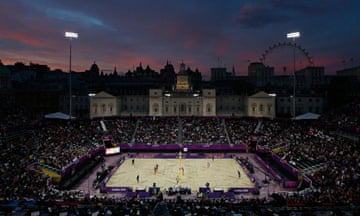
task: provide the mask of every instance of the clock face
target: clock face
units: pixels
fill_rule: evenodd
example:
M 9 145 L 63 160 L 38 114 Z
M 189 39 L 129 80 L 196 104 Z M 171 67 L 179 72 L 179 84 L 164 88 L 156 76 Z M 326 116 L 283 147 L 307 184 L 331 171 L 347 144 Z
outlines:
M 176 89 L 179 90 L 188 90 L 189 88 L 188 77 L 186 76 L 178 76 L 177 78 L 177 82 Z

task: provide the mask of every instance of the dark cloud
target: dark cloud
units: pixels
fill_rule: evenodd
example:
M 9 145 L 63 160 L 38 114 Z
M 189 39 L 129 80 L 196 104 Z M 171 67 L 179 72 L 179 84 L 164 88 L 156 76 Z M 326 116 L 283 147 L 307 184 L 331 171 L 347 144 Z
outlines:
M 274 9 L 284 11 L 288 11 L 288 13 L 296 14 L 296 15 L 300 14 L 305 15 L 321 15 L 326 13 L 333 12 L 336 8 L 336 4 L 334 6 L 334 3 L 339 3 L 337 1 L 321 0 L 310 0 L 312 1 L 304 0 L 300 1 L 282 0 L 270 0 L 270 4 Z
M 289 17 L 285 14 L 275 10 L 269 5 L 265 4 L 243 4 L 240 10 L 240 13 L 236 20 L 240 25 L 246 28 L 259 28 L 270 25 L 276 23 L 282 23 L 288 21 Z

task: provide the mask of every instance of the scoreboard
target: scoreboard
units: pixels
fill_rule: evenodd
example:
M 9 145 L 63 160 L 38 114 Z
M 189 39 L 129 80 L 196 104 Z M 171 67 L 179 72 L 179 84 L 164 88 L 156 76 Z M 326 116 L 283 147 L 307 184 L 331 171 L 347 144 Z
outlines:
M 102 137 L 103 143 L 105 147 L 105 155 L 117 154 L 120 153 L 120 146 L 116 143 L 114 141 L 112 137 L 110 136 L 104 136 L 103 139 Z

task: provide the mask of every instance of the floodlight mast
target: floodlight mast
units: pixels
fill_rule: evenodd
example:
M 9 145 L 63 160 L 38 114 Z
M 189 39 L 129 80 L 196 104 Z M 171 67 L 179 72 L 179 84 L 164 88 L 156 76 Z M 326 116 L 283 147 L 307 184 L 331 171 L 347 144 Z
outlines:
M 69 57 L 69 120 L 71 120 L 72 116 L 72 84 L 71 73 L 72 55 L 72 40 L 77 39 L 78 37 L 78 33 L 72 32 L 65 32 L 65 39 L 66 37 L 69 41 L 69 52 L 70 50 Z
M 294 43 L 293 50 L 293 107 L 292 116 L 294 120 L 296 116 L 296 69 L 295 52 L 295 40 L 300 37 L 300 32 L 290 32 L 292 33 L 287 33 L 287 38 L 292 39 Z

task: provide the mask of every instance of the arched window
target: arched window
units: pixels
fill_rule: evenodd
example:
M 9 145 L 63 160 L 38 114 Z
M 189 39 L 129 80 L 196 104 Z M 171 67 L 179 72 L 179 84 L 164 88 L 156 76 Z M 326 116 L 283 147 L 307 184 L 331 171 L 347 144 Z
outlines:
M 106 111 L 106 105 L 104 104 L 102 104 L 102 113 L 105 113 Z
M 259 111 L 262 112 L 264 111 L 264 106 L 265 105 L 261 104 L 259 106 Z

